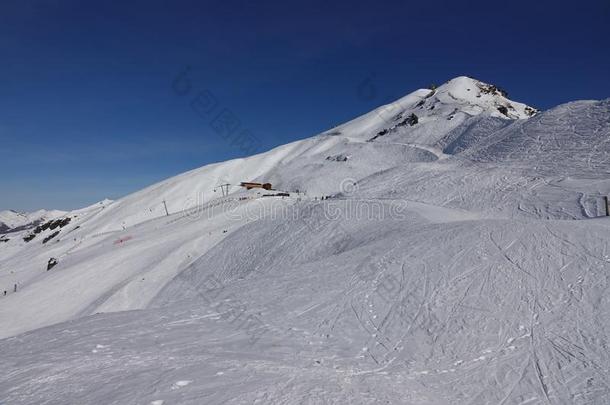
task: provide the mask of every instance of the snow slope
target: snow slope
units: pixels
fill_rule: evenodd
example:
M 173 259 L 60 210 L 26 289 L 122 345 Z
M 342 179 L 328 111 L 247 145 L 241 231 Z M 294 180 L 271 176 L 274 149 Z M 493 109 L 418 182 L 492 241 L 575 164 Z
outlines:
M 542 113 L 507 98 L 501 89 L 461 76 L 432 91 L 423 89 L 322 134 L 251 157 L 206 166 L 164 181 L 116 201 L 107 201 L 61 216 L 71 221 L 49 240 L 55 230 L 43 230 L 27 243 L 31 230 L 16 231 L 0 247 L 0 300 L 0 349 L 4 366 L 0 374 L 0 403 L 219 404 L 351 403 L 356 404 L 607 404 L 610 400 L 609 318 L 610 222 L 603 216 L 602 196 L 610 193 L 610 182 L 601 175 L 610 125 L 607 101 L 570 103 Z M 262 197 L 270 192 L 237 188 L 240 181 L 267 181 L 290 197 Z M 231 183 L 229 196 L 222 196 L 218 184 Z M 60 264 L 46 272 L 48 258 L 57 258 Z M 581 158 L 589 147 L 592 156 L 586 164 Z
M 599 101 L 582 101 L 564 104 L 524 122 L 518 122 L 494 133 L 466 153 L 469 158 L 477 161 L 500 162 L 508 162 L 512 166 L 530 167 L 540 173 L 549 175 L 580 176 L 603 179 L 608 177 L 610 170 L 608 164 L 610 160 L 610 99 Z M 556 161 L 558 157 L 562 158 L 561 162 Z

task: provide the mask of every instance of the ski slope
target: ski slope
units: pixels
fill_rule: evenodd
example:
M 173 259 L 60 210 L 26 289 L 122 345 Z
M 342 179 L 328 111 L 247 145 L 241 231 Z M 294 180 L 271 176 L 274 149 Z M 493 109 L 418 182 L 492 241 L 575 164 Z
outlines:
M 169 179 L 113 202 L 108 200 L 61 216 L 72 220 L 61 228 L 43 230 L 27 243 L 31 229 L 7 234 L 0 246 L 0 299 L 0 350 L 4 366 L 0 374 L 0 403 L 228 404 L 606 404 L 610 402 L 609 314 L 610 226 L 601 197 L 610 193 L 604 162 L 610 133 L 608 100 L 569 103 L 542 113 L 509 99 L 499 88 L 460 76 L 434 90 L 423 89 L 326 132 L 250 157 L 206 166 Z M 274 192 L 236 187 L 240 181 L 270 182 L 289 197 L 263 197 Z M 218 185 L 230 183 L 229 196 L 222 195 Z M 50 257 L 58 259 L 58 266 L 45 270 Z

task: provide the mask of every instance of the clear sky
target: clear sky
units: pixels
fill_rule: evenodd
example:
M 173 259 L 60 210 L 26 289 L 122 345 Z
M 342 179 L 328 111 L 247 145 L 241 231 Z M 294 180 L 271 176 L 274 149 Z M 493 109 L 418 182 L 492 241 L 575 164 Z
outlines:
M 256 152 L 315 134 L 419 88 L 444 82 L 458 75 L 468 75 L 507 89 L 510 98 L 544 109 L 574 99 L 600 99 L 610 97 L 610 1 L 455 1 L 227 1 L 135 1 L 3 0 L 0 9 L 0 209 L 27 210 L 42 208 L 73 209 L 107 198 L 115 199 L 165 178 L 216 161 L 243 156 L 250 151 L 221 138 L 210 125 L 216 112 L 224 111 L 255 139 Z M 188 81 L 173 81 L 189 65 Z M 189 104 L 200 93 L 198 111 Z

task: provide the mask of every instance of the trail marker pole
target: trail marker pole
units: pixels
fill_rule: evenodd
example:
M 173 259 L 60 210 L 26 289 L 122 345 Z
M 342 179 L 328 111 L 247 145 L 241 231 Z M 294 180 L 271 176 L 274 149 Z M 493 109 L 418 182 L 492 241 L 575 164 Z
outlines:
M 603 198 L 604 202 L 605 212 L 605 216 L 610 216 L 610 210 L 608 198 L 609 197 L 605 196 Z
M 166 216 L 170 216 L 169 215 L 167 207 L 166 202 L 167 201 L 163 200 L 164 207 L 166 212 Z

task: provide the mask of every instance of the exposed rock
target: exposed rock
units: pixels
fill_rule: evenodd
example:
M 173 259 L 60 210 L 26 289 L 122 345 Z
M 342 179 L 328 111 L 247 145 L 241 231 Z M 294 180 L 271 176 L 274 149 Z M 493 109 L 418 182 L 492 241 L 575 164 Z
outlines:
M 339 162 L 344 162 L 348 160 L 348 156 L 342 155 L 344 154 L 338 154 L 340 155 L 328 156 L 326 159 L 326 160 Z
M 48 236 L 43 239 L 43 244 L 45 244 L 50 240 L 57 236 L 60 232 L 61 231 L 55 231 L 55 232 Z
M 47 222 L 42 225 L 37 226 L 33 231 L 36 235 L 37 234 L 48 229 L 54 230 L 59 227 L 60 228 L 62 228 L 67 225 L 71 222 L 71 218 L 70 217 L 66 217 L 61 219 L 53 220 Z
M 326 135 L 333 136 L 341 135 L 341 132 L 337 130 L 333 130 L 333 131 L 326 132 Z
M 419 122 L 419 120 L 416 114 L 412 113 L 410 115 L 398 124 L 396 125 L 397 127 L 406 125 L 413 126 Z
M 508 93 L 504 90 L 496 86 L 495 85 L 478 82 L 477 85 L 480 89 L 481 93 L 486 94 L 500 95 L 504 97 L 508 98 Z
M 508 108 L 505 106 L 498 106 L 497 108 L 499 112 L 508 117 Z
M 50 258 L 47 265 L 47 271 L 51 270 L 54 267 L 58 264 L 58 260 L 54 258 Z
M 525 112 L 529 117 L 536 115 L 538 112 L 538 110 L 529 106 L 526 106 L 525 108 Z
M 387 134 L 395 131 L 397 127 L 407 126 L 405 125 L 413 126 L 419 122 L 419 119 L 416 114 L 412 113 L 410 115 L 395 125 L 389 128 L 380 131 L 373 137 L 367 140 L 367 142 L 371 142 L 378 138 Z M 399 116 L 402 118 L 402 115 Z

